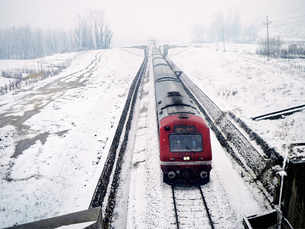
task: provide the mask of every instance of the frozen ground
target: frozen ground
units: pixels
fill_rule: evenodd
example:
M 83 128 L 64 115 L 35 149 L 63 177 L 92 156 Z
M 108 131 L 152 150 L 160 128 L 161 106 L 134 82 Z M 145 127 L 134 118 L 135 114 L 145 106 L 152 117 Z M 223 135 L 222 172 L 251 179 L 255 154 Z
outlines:
M 172 228 L 176 228 L 175 221 L 174 210 L 172 199 L 171 187 L 163 182 L 162 174 L 160 169 L 159 156 L 159 147 L 155 107 L 153 77 L 150 61 L 150 74 L 146 76 L 136 108 L 137 112 L 134 118 L 132 130 L 129 139 L 126 155 L 122 169 L 122 173 L 113 220 L 114 220 L 114 228 L 160 228 L 165 229 Z M 213 166 L 211 173 L 211 181 L 202 187 L 215 224 L 215 228 L 243 228 L 241 219 L 245 216 L 264 212 L 269 208 L 268 204 L 264 198 L 255 187 L 241 178 L 239 171 L 218 142 L 214 134 L 212 132 Z M 179 213 L 188 226 L 182 224 L 180 228 L 210 228 L 209 225 L 200 224 L 204 215 L 196 214 L 191 210 L 197 206 L 192 206 L 192 199 L 199 197 L 199 190 L 195 188 L 189 187 L 178 191 L 178 194 L 190 204 L 190 206 L 178 206 Z M 198 195 L 194 197 L 194 193 Z
M 305 60 L 299 59 L 292 60 L 280 59 L 270 59 L 269 61 L 264 57 L 255 55 L 255 45 L 226 45 L 226 52 L 223 52 L 223 46 L 220 44 L 205 44 L 192 47 L 170 49 L 169 56 L 197 85 L 225 111 L 232 111 L 244 121 L 273 147 L 279 152 L 284 154 L 288 145 L 297 142 L 304 142 L 305 120 L 305 111 L 295 113 L 282 119 L 274 120 L 270 120 L 252 121 L 252 117 L 287 108 L 304 104 L 305 86 Z
M 0 96 L 0 190 L 0 228 L 18 223 L 23 223 L 39 219 L 88 208 L 94 189 L 100 173 L 127 95 L 130 84 L 136 73 L 143 59 L 143 50 L 131 49 L 113 49 L 76 53 L 66 58 L 73 60 L 69 66 L 58 75 L 36 83 L 16 91 Z M 6 65 L 2 61 L 0 68 L 4 69 Z M 13 70 L 14 63 L 8 68 Z M 25 65 L 31 61 L 25 61 Z
M 0 210 L 0 225 L 3 227 L 84 209 L 88 207 L 114 133 L 131 81 L 135 75 L 143 59 L 143 51 L 135 49 L 114 49 L 79 53 L 73 57 L 70 66 L 58 75 L 0 97 L 0 173 L 1 177 Z M 273 145 L 281 148 L 281 144 L 273 140 L 273 132 L 281 133 L 285 131 L 276 126 L 289 118 L 294 118 L 296 123 L 301 121 L 295 117 L 302 116 L 302 112 L 294 114 L 282 120 L 253 122 L 249 118 L 255 115 L 302 103 L 301 93 L 304 85 L 302 74 L 284 61 L 274 60 L 267 62 L 264 58 L 255 56 L 253 46 L 231 47 L 224 53 L 212 45 L 205 45 L 201 47 L 170 49 L 170 56 L 223 110 L 231 110 L 239 116 L 266 138 L 269 134 Z M 152 69 L 150 64 L 149 71 L 143 82 L 123 165 L 117 201 L 113 219 L 115 228 L 169 228 L 174 226 L 174 218 L 170 187 L 163 183 L 159 160 L 159 151 L 156 121 Z M 233 164 L 212 133 L 213 167 L 211 174 L 211 182 L 203 187 L 205 195 L 217 228 L 242 228 L 241 221 L 243 216 L 262 212 L 268 209 L 268 204 L 255 187 L 250 178 L 240 178 L 241 171 Z M 302 126 L 294 123 L 288 126 L 297 133 L 295 125 Z M 187 195 L 193 191 L 185 189 L 182 194 Z M 264 125 L 270 127 L 268 133 Z M 291 139 L 288 134 L 284 137 Z
M 80 55 L 82 55 L 82 52 L 73 52 L 69 53 L 57 54 L 50 56 L 35 59 L 23 60 L 0 60 L 0 87 L 5 85 L 12 81 L 16 81 L 16 77 L 25 77 L 29 75 L 29 72 L 39 72 L 49 70 L 53 71 L 61 67 L 66 67 L 75 59 Z

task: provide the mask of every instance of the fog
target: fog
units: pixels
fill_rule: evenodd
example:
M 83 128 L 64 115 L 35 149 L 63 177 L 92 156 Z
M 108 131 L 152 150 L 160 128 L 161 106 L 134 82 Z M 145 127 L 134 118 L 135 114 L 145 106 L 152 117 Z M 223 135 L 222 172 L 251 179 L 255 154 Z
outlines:
M 66 29 L 74 27 L 78 15 L 82 15 L 91 10 L 103 10 L 114 34 L 113 41 L 115 46 L 133 43 L 138 43 L 152 38 L 167 41 L 188 41 L 190 38 L 190 33 L 191 29 L 194 24 L 208 24 L 216 13 L 220 12 L 224 14 L 232 13 L 240 15 L 241 23 L 246 24 L 257 23 L 262 25 L 267 15 L 276 20 L 281 20 L 286 15 L 291 16 L 296 9 L 305 8 L 305 1 L 301 0 L 255 0 L 211 0 L 207 1 L 203 0 L 176 1 L 172 0 L 156 0 L 152 1 L 136 0 L 123 1 L 113 0 L 54 0 L 50 1 L 42 0 L 0 0 L 0 27 L 28 25 L 41 28 L 62 28 Z

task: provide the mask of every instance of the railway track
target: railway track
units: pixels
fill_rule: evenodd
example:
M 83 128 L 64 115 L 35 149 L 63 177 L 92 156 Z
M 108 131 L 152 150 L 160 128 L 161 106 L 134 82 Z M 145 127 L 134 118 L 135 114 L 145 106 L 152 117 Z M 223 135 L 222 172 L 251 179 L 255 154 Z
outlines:
M 104 212 L 103 219 L 103 223 L 105 227 L 109 226 L 111 222 L 112 216 L 116 201 L 116 195 L 119 182 L 121 169 L 123 160 L 127 145 L 129 132 L 131 128 L 131 124 L 133 117 L 134 110 L 137 98 L 140 85 L 147 68 L 147 55 L 146 54 L 143 62 L 134 79 L 129 90 L 125 105 L 109 151 L 102 173 L 100 177 L 91 201 L 89 208 L 102 207 Z
M 133 106 L 136 100 L 137 89 L 134 89 L 128 97 L 129 105 L 125 108 L 121 118 L 118 131 L 115 135 L 116 140 L 114 139 L 102 174 L 89 207 L 95 207 L 102 206 L 103 210 L 103 225 L 107 228 L 112 227 L 114 222 L 120 218 L 118 225 L 125 225 L 127 229 L 133 226 L 147 224 L 147 228 L 153 228 L 152 225 L 167 228 L 175 228 L 179 229 L 188 228 L 215 228 L 215 225 L 220 228 L 229 228 L 227 223 L 237 222 L 237 221 L 224 192 L 221 188 L 221 183 L 217 181 L 203 187 L 182 187 L 174 186 L 161 188 L 160 192 L 164 199 L 163 204 L 147 201 L 148 196 L 152 194 L 145 192 L 145 188 L 137 186 L 131 188 L 136 194 L 137 190 L 141 195 L 131 194 L 132 200 L 126 211 L 122 213 L 115 210 L 115 206 L 119 206 L 124 209 L 124 202 L 119 200 L 121 185 L 119 189 L 120 181 L 120 174 L 127 174 L 122 167 L 122 163 L 124 156 L 127 145 L 129 129 L 133 114 Z M 203 95 L 201 99 L 205 101 L 206 105 L 209 109 L 210 113 L 208 117 L 214 122 L 222 122 L 224 114 L 207 96 Z M 183 83 L 187 86 L 190 93 L 194 93 L 197 99 L 199 96 L 192 91 L 201 90 L 183 75 Z M 146 65 L 144 61 L 139 71 L 132 87 L 138 87 L 141 83 L 141 75 L 145 73 Z M 148 206 L 148 213 L 161 218 L 160 222 L 150 216 L 147 216 L 146 211 L 139 213 L 139 209 L 143 210 L 144 206 Z M 137 185 L 143 185 L 146 180 L 135 177 Z M 200 109 L 205 111 L 201 101 L 198 106 Z M 161 209 L 157 207 L 158 212 L 154 211 L 154 204 L 158 207 L 161 205 Z M 130 192 L 124 188 L 124 194 Z M 157 190 L 149 188 L 149 192 Z M 141 173 L 141 176 L 145 176 L 145 173 Z M 238 228 L 231 225 L 231 228 Z M 121 218 L 126 216 L 126 220 Z
M 174 208 L 176 224 L 176 229 L 193 228 L 209 228 L 214 229 L 214 223 L 212 219 L 211 215 L 206 199 L 202 190 L 200 186 L 190 188 L 178 187 L 173 185 L 171 186 L 172 192 L 172 196 Z
M 88 209 L 83 211 L 75 212 L 66 215 L 58 216 L 46 219 L 28 223 L 16 226 L 16 228 L 56 228 L 60 226 L 72 225 L 82 223 L 92 222 L 92 224 L 85 228 L 102 228 L 102 222 L 106 224 L 111 220 L 112 213 L 115 202 L 116 189 L 117 189 L 121 166 L 128 139 L 128 134 L 133 116 L 135 103 L 138 96 L 138 91 L 144 74 L 146 70 L 147 58 L 146 56 L 131 85 L 120 120 L 113 139 L 105 164 Z M 81 86 L 86 84 L 89 79 L 97 69 L 104 53 L 98 52 L 94 57 L 94 58 L 85 68 L 57 79 L 58 85 L 54 83 L 54 81 L 45 83 L 47 84 L 40 88 L 46 90 L 49 83 L 51 87 L 53 84 L 57 87 L 51 90 L 56 90 L 60 86 L 67 89 L 74 88 L 79 85 Z M 71 81 L 77 85 L 70 86 Z M 9 228 L 15 228 L 14 226 Z

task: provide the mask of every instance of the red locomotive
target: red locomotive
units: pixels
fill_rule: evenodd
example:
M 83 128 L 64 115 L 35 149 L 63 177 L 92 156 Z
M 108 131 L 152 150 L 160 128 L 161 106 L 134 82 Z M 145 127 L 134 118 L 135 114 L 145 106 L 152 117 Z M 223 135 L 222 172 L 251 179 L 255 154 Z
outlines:
M 155 83 L 155 93 L 156 103 L 160 142 L 160 162 L 163 173 L 163 181 L 170 184 L 181 182 L 185 183 L 205 183 L 209 181 L 211 167 L 212 155 L 209 129 L 200 115 L 193 100 L 187 94 L 180 80 L 171 69 L 166 60 L 162 57 L 157 49 L 153 49 L 153 64 Z

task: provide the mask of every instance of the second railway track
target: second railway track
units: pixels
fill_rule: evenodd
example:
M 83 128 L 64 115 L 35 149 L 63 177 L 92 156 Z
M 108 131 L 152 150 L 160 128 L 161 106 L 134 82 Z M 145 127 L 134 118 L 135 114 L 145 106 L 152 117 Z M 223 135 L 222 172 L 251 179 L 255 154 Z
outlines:
M 141 195 L 131 194 L 127 195 L 129 188 L 122 192 L 118 187 L 120 184 L 120 173 L 127 174 L 128 169 L 121 172 L 124 163 L 122 163 L 126 148 L 128 139 L 128 131 L 123 130 L 126 124 L 121 125 L 122 137 L 118 137 L 117 141 L 113 141 L 116 146 L 106 164 L 94 196 L 90 205 L 92 207 L 103 206 L 103 218 L 104 224 L 111 228 L 115 221 L 116 227 L 134 228 L 138 227 L 145 228 L 176 228 L 180 229 L 187 228 L 222 228 L 240 228 L 237 216 L 231 206 L 226 192 L 220 179 L 217 171 L 212 173 L 211 182 L 204 186 L 198 187 L 189 187 L 169 186 L 162 183 L 160 173 L 159 163 L 154 166 L 148 163 L 152 157 L 158 157 L 153 161 L 158 162 L 160 161 L 158 154 L 155 150 L 148 147 L 145 158 L 139 161 L 144 168 L 141 173 L 141 179 L 135 176 L 135 180 L 139 181 L 130 184 L 135 186 L 130 189 L 136 193 L 142 190 Z M 210 119 L 223 121 L 224 113 L 220 110 L 215 108 L 216 105 L 202 95 L 198 96 L 198 90 L 187 77 L 182 75 L 182 79 L 191 92 L 197 92 L 196 97 L 204 100 L 203 104 L 211 110 Z M 146 65 L 144 62 L 139 74 L 145 73 Z M 153 173 L 144 166 L 151 166 L 154 168 Z M 133 116 L 125 122 L 130 124 Z M 149 141 L 154 139 L 153 134 L 150 135 Z M 119 211 L 115 210 L 118 205 L 120 209 L 125 209 Z M 116 198 L 117 190 L 119 194 L 120 198 Z M 125 179 L 127 183 L 129 186 L 129 179 Z M 115 201 L 121 198 L 125 201 Z M 136 98 L 136 91 L 132 98 Z M 131 163 L 125 163 L 125 167 L 129 165 Z M 120 191 L 124 194 L 120 196 Z M 125 112 L 129 111 L 130 107 Z
M 147 55 L 145 51 L 145 57 L 141 66 L 137 73 L 137 74 L 132 83 L 127 98 L 119 123 L 114 137 L 101 175 L 92 198 L 89 208 L 102 207 L 103 213 L 103 224 L 105 228 L 109 227 L 111 223 L 113 211 L 115 206 L 117 189 L 119 184 L 120 175 L 122 163 L 125 152 L 127 146 L 129 130 L 130 130 L 135 106 L 139 88 L 144 74 L 145 74 L 147 66 Z

